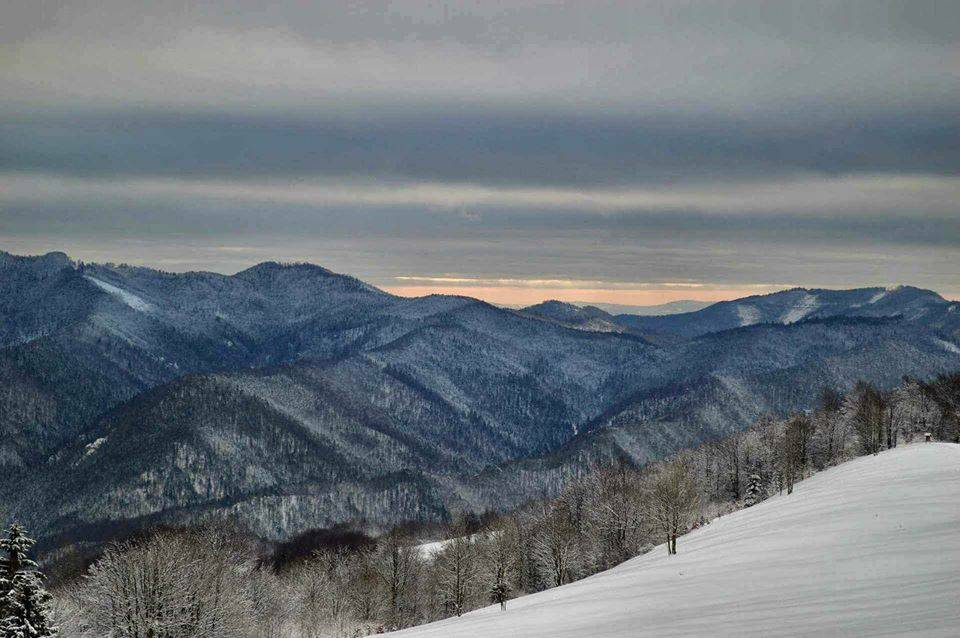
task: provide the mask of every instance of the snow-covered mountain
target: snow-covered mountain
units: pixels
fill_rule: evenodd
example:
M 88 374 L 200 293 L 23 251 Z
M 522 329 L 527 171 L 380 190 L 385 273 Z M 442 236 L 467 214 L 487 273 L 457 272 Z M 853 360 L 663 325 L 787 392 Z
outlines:
M 680 538 L 678 555 L 670 556 L 660 547 L 615 568 L 577 582 L 510 601 L 505 612 L 495 606 L 393 634 L 399 638 L 464 637 L 623 638 L 637 636 L 902 636 L 955 637 L 960 621 L 958 566 L 960 562 L 960 510 L 955 503 L 960 484 L 960 445 L 941 443 L 908 445 L 851 461 L 799 483 L 791 496 L 781 495 L 721 518 Z
M 867 288 L 847 290 L 808 289 L 798 288 L 766 295 L 752 296 L 732 301 L 719 302 L 699 311 L 655 317 L 620 315 L 616 317 L 617 323 L 643 334 L 668 334 L 691 338 L 703 334 L 763 323 L 793 324 L 803 320 L 842 316 L 871 317 L 899 317 L 909 322 L 933 328 L 955 337 L 960 335 L 960 303 L 947 301 L 935 292 L 907 286 L 888 288 Z
M 960 347 L 953 333 L 924 318 L 949 315 L 955 306 L 924 290 L 860 306 L 882 317 L 852 316 L 848 302 L 835 317 L 754 325 L 652 342 L 631 332 L 596 331 L 558 319 L 498 308 L 472 298 L 436 295 L 414 299 L 395 297 L 353 278 L 310 265 L 262 264 L 231 276 L 208 273 L 171 274 L 140 267 L 72 263 L 63 253 L 40 257 L 0 256 L 0 467 L 10 479 L 0 484 L 0 513 L 17 516 L 42 536 L 95 537 L 117 521 L 192 520 L 231 512 L 263 535 L 277 537 L 356 516 L 382 523 L 410 518 L 438 519 L 450 508 L 480 509 L 511 504 L 555 485 L 566 469 L 589 455 L 628 456 L 639 463 L 744 427 L 762 413 L 809 407 L 823 384 L 843 389 L 861 377 L 888 386 L 905 374 L 923 377 L 960 368 Z M 749 298 L 748 304 L 786 307 L 782 292 L 777 299 Z M 866 303 L 880 292 L 846 291 Z
M 582 306 L 552 300 L 524 308 L 520 311 L 525 314 L 556 322 L 562 325 L 579 329 L 600 332 L 628 332 L 627 328 L 618 324 L 613 316 L 598 307 L 589 305 Z

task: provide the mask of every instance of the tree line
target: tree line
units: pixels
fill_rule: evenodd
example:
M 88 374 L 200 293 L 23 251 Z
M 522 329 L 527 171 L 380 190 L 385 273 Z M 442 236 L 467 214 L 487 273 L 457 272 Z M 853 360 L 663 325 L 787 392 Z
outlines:
M 109 546 L 81 577 L 55 587 L 51 610 L 64 637 L 183 638 L 359 637 L 455 616 L 491 603 L 505 608 L 513 598 L 568 583 L 609 568 L 654 548 L 673 554 L 683 550 L 682 535 L 736 509 L 753 506 L 774 494 L 791 494 L 798 482 L 814 473 L 857 455 L 871 454 L 931 435 L 935 439 L 960 443 L 960 377 L 959 373 L 924 381 L 908 378 L 890 391 L 861 381 L 845 394 L 825 388 L 815 409 L 781 418 L 763 417 L 743 431 L 638 469 L 623 458 L 597 464 L 571 482 L 554 498 L 536 499 L 511 512 L 453 516 L 438 542 L 424 545 L 416 527 L 399 526 L 373 538 L 348 527 L 304 537 L 322 539 L 314 549 L 299 546 L 284 558 L 265 557 L 262 541 L 228 524 L 211 524 L 191 529 L 167 529 Z M 19 559 L 35 585 L 42 577 L 26 563 Z M 9 593 L 13 574 L 0 582 Z M 35 594 L 48 604 L 41 587 Z

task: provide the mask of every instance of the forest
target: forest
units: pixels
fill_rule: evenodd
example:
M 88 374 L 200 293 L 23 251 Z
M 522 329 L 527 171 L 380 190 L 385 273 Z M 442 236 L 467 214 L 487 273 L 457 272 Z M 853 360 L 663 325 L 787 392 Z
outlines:
M 507 607 L 512 599 L 582 579 L 648 551 L 683 552 L 683 534 L 738 509 L 751 506 L 777 493 L 789 496 L 806 477 L 852 458 L 927 439 L 960 443 L 960 372 L 923 380 L 907 378 L 888 391 L 861 381 L 844 394 L 825 387 L 816 408 L 782 418 L 762 417 L 744 431 L 638 468 L 623 460 L 595 464 L 571 479 L 557 497 L 534 499 L 512 511 L 456 514 L 444 526 L 403 524 L 378 533 L 349 524 L 308 532 L 283 543 L 269 543 L 227 520 L 188 528 L 164 527 L 142 531 L 104 546 L 79 569 L 62 555 L 40 557 L 39 565 L 29 557 L 32 540 L 15 524 L 0 543 L 0 636 L 11 638 L 67 637 L 192 638 L 244 637 L 337 638 L 358 637 L 430 622 L 492 604 Z

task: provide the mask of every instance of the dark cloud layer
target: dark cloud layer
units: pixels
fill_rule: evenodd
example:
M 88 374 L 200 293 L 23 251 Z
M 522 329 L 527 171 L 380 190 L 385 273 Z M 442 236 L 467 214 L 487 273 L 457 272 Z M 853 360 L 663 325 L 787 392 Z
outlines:
M 960 173 L 960 109 L 955 113 L 915 113 L 865 120 L 804 121 L 803 114 L 786 114 L 776 123 L 721 118 L 696 120 L 673 117 L 534 116 L 505 113 L 461 115 L 439 111 L 427 115 L 339 120 L 301 117 L 221 115 L 188 113 L 121 113 L 11 118 L 0 125 L 0 170 L 26 170 L 74 175 L 229 177 L 372 177 L 392 179 L 522 185 L 564 185 L 587 186 L 646 183 L 720 176 L 743 179 L 807 172 L 842 174 L 854 172 L 929 173 L 952 175 Z
M 265 258 L 310 258 L 387 283 L 392 276 L 454 273 L 485 278 L 564 278 L 633 283 L 683 281 L 730 285 L 918 283 L 960 296 L 960 125 L 960 3 L 943 0 L 819 2 L 686 2 L 314 2 L 15 2 L 5 4 L 0 22 L 0 245 L 25 251 L 57 247 L 95 258 L 124 257 L 182 268 L 234 269 Z

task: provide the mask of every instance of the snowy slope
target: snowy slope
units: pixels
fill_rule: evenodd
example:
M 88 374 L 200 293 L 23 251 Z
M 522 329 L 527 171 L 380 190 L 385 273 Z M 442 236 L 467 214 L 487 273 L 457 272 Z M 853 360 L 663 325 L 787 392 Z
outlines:
M 906 446 L 871 457 L 861 458 L 824 472 L 798 485 L 794 495 L 774 498 L 754 507 L 727 516 L 680 539 L 678 556 L 668 557 L 662 547 L 602 574 L 559 588 L 510 602 L 505 613 L 494 607 L 395 634 L 407 637 L 505 637 L 767 636 L 958 636 L 960 630 L 960 508 L 960 446 L 937 443 Z
M 709 333 L 762 323 L 792 324 L 802 320 L 835 317 L 898 317 L 905 321 L 934 329 L 950 336 L 956 336 L 960 330 L 960 322 L 956 313 L 960 304 L 946 300 L 933 291 L 907 286 L 888 288 L 867 288 L 844 290 L 810 289 L 797 288 L 770 294 L 719 302 L 697 311 L 656 317 L 627 315 L 619 315 L 613 318 L 619 325 L 649 337 L 668 334 L 691 339 Z
M 117 297 L 127 305 L 135 310 L 143 312 L 148 312 L 153 309 L 152 305 L 135 294 L 113 285 L 90 276 L 84 278 L 106 292 Z

